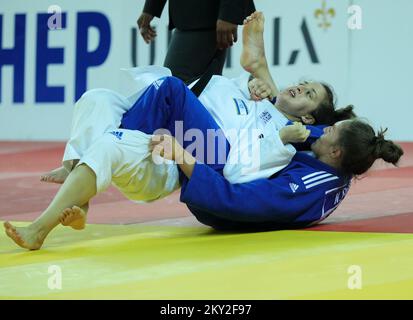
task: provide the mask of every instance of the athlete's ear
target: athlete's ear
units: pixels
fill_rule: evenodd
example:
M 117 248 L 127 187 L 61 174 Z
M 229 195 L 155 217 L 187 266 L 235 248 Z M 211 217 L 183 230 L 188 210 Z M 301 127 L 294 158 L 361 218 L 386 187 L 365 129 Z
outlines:
M 315 119 L 312 115 L 308 114 L 309 115 L 302 116 L 301 119 L 302 123 L 307 125 L 311 125 L 315 123 Z
M 341 158 L 342 154 L 342 149 L 338 146 L 331 146 L 330 151 L 330 155 L 333 159 L 337 159 L 337 160 Z

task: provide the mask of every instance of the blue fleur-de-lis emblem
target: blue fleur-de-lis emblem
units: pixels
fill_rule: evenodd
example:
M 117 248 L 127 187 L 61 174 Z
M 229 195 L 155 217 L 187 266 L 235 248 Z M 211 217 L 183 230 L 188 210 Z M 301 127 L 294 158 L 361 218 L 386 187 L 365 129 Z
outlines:
M 321 29 L 327 30 L 332 25 L 330 21 L 329 22 L 329 18 L 334 18 L 336 14 L 336 12 L 334 8 L 327 8 L 326 0 L 322 0 L 322 8 L 320 9 L 315 10 L 314 15 L 316 19 L 320 20 L 320 22 L 318 25 Z

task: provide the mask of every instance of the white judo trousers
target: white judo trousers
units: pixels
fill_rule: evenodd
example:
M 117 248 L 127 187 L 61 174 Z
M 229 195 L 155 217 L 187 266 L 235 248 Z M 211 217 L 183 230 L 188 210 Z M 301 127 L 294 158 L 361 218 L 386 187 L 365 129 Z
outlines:
M 119 128 L 123 114 L 127 111 L 151 83 L 164 76 L 170 76 L 170 71 L 165 68 L 149 68 L 150 73 L 146 72 L 146 68 L 138 68 L 132 71 L 132 76 L 138 75 L 139 79 L 135 79 L 139 83 L 137 91 L 131 98 L 127 98 L 113 91 L 105 89 L 96 89 L 87 91 L 77 102 L 74 109 L 70 138 L 66 146 L 63 158 L 63 166 L 70 171 L 73 165 L 73 160 L 80 160 L 77 165 L 85 164 L 93 170 L 97 179 L 96 183 L 97 193 L 102 192 L 108 188 L 111 183 L 116 187 L 130 200 L 141 202 L 150 202 L 166 196 L 179 187 L 179 173 L 175 163 L 158 157 L 153 159 L 149 148 L 149 143 L 152 136 L 139 131 L 128 130 Z

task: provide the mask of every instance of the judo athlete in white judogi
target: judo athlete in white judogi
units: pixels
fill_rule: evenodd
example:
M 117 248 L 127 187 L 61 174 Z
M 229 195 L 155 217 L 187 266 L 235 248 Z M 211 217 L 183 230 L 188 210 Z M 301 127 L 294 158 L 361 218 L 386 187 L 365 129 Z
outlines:
M 161 108 L 157 108 L 157 101 L 163 95 L 157 91 L 164 81 L 179 82 L 179 80 L 165 77 L 170 75 L 170 70 L 160 67 L 144 67 L 129 71 L 138 84 L 139 90 L 129 99 L 111 90 L 99 89 L 87 91 L 75 105 L 72 123 L 71 136 L 67 144 L 63 158 L 63 165 L 69 172 L 73 166 L 73 161 L 80 160 L 79 164 L 85 163 L 95 171 L 97 178 L 97 192 L 103 192 L 112 182 L 129 200 L 149 202 L 164 197 L 179 188 L 179 176 L 177 168 L 168 161 L 157 161 L 151 158 L 149 148 L 150 134 L 161 125 L 159 121 L 165 121 L 158 115 L 164 113 Z M 246 86 L 249 76 L 243 75 L 236 79 L 230 80 L 223 77 L 214 77 L 200 98 L 210 115 L 202 107 L 199 103 L 195 106 L 187 105 L 188 110 L 182 111 L 169 120 L 168 132 L 176 137 L 177 124 L 185 125 L 181 134 L 191 129 L 199 129 L 198 121 L 206 116 L 208 125 L 204 129 L 202 139 L 207 139 L 209 128 L 213 136 L 217 135 L 224 148 L 216 147 L 217 156 L 222 158 L 218 161 L 207 154 L 198 160 L 205 163 L 224 167 L 224 176 L 232 183 L 240 183 L 268 177 L 281 170 L 290 162 L 296 151 L 292 145 L 283 143 L 278 132 L 287 124 L 288 119 L 275 109 L 270 102 L 249 102 L 241 88 Z M 135 114 L 136 110 L 145 115 L 142 124 L 137 124 L 139 118 Z M 243 106 L 244 114 L 237 114 L 236 103 Z M 140 128 L 132 130 L 118 129 L 121 123 L 125 126 Z M 322 131 L 315 127 L 311 130 L 313 138 Z M 200 149 L 206 151 L 207 145 L 201 145 Z M 197 126 L 190 123 L 195 118 Z M 226 136 L 231 147 L 227 148 Z M 183 115 L 185 111 L 185 123 L 182 122 Z M 191 141 L 182 141 L 188 146 Z M 197 115 L 196 108 L 202 109 Z M 132 99 L 138 99 L 134 105 Z M 213 123 L 213 119 L 221 125 Z

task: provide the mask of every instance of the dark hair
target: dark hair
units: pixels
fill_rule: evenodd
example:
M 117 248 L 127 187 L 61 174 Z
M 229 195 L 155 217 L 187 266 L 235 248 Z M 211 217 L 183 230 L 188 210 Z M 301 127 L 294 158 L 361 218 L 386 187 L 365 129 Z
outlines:
M 324 83 L 321 83 L 327 93 L 327 97 L 322 101 L 316 110 L 310 114 L 315 118 L 315 124 L 320 125 L 332 125 L 339 121 L 351 119 L 356 117 L 356 114 L 353 112 L 354 106 L 350 105 L 344 108 L 335 109 L 335 103 L 334 94 L 332 88 L 328 85 Z
M 389 140 L 385 140 L 384 135 L 387 129 L 383 130 L 381 129 L 376 136 L 374 129 L 368 124 L 360 120 L 354 120 L 344 126 L 340 132 L 339 143 L 343 150 L 341 165 L 342 170 L 349 174 L 356 175 L 360 175 L 364 173 L 372 166 L 376 159 L 382 159 L 387 162 L 396 165 L 403 154 L 404 153 L 401 147 Z

